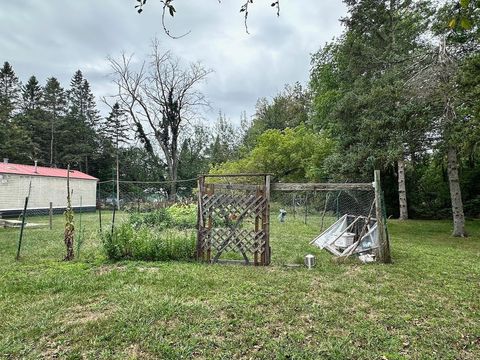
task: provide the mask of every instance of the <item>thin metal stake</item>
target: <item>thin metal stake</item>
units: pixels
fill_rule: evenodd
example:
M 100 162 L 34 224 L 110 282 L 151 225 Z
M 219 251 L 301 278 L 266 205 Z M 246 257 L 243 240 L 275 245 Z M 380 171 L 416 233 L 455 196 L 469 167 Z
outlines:
M 113 209 L 112 218 L 111 233 L 112 237 L 113 236 L 114 228 L 115 220 L 116 206 L 114 205 Z
M 99 205 L 99 224 L 100 232 L 102 232 L 102 216 L 101 209 L 101 205 Z
M 79 220 L 79 237 L 77 240 L 77 260 L 79 257 L 80 252 L 80 248 L 82 241 L 82 219 L 83 205 L 82 196 L 80 196 L 80 201 Z
M 18 261 L 20 257 L 21 246 L 22 242 L 24 229 L 25 223 L 26 214 L 28 203 L 29 198 L 28 195 L 25 199 L 24 209 L 23 211 L 22 218 L 22 222 L 20 231 L 20 235 L 18 245 L 16 259 Z
M 49 229 L 52 230 L 53 224 L 53 204 L 54 203 L 50 202 L 49 207 Z

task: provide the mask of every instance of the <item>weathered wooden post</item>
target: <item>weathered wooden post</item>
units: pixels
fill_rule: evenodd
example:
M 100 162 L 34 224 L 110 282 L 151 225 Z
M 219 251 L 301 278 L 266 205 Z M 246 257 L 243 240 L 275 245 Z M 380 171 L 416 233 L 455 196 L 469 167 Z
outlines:
M 265 228 L 264 226 L 266 239 L 265 244 L 265 260 L 263 265 L 269 265 L 271 261 L 271 252 L 269 238 L 270 240 L 270 200 L 271 180 L 271 176 L 266 174 L 265 179 L 265 197 L 266 201 L 265 214 Z
M 293 219 L 296 219 L 296 197 L 294 193 L 292 196 L 293 215 Z
M 49 204 L 49 229 L 52 230 L 53 224 L 53 204 L 51 201 Z
M 392 263 L 390 251 L 389 241 L 386 230 L 386 226 L 383 215 L 384 215 L 384 211 L 382 199 L 383 197 L 381 186 L 380 170 L 374 170 L 374 179 L 375 201 L 377 224 L 379 243 L 378 258 L 380 262 L 385 263 Z
M 204 254 L 203 253 L 202 235 L 201 230 L 203 226 L 203 217 L 202 200 L 202 196 L 205 176 L 198 176 L 198 186 L 197 203 L 198 201 L 197 208 L 197 244 L 196 248 L 197 254 L 197 260 L 203 259 Z
M 308 194 L 306 191 L 305 195 L 304 212 L 304 224 L 307 224 L 308 210 Z

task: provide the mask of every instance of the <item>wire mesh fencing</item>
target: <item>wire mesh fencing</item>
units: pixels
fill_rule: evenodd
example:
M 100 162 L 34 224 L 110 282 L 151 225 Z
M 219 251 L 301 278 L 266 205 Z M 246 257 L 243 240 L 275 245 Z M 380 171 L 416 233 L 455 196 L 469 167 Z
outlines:
M 97 196 L 97 208 L 112 210 L 115 206 L 118 210 L 129 212 L 148 212 L 160 208 L 164 208 L 176 203 L 188 204 L 196 201 L 197 178 L 194 179 L 180 180 L 173 182 L 169 181 L 157 182 L 125 181 L 116 181 L 112 180 L 98 183 Z M 174 191 L 172 191 L 172 183 L 174 186 Z
M 175 195 L 172 197 L 172 182 L 161 182 L 112 181 L 100 182 L 93 188 L 82 192 L 74 187 L 71 196 L 74 213 L 76 258 L 88 256 L 104 244 L 103 238 L 105 234 L 113 236 L 127 223 L 134 232 L 150 230 L 142 235 L 149 241 L 149 236 L 159 243 L 165 239 L 179 239 L 177 243 L 182 244 L 195 238 L 197 222 L 198 179 L 188 179 L 175 182 Z M 363 188 L 356 188 L 351 184 L 334 184 L 319 189 L 312 184 L 287 184 L 273 183 L 270 194 L 270 224 L 273 231 L 274 243 L 272 259 L 276 259 L 279 252 L 286 260 L 291 258 L 292 249 L 298 248 L 298 255 L 311 251 L 308 243 L 344 216 L 348 216 L 348 226 L 357 218 L 362 217 L 351 229 L 360 236 L 365 224 L 376 216 L 374 187 L 365 183 Z M 21 200 L 15 210 L 0 220 L 0 226 L 11 228 L 17 238 L 20 257 L 27 256 L 36 256 L 29 244 L 41 243 L 45 246 L 36 247 L 46 256 L 60 259 L 65 249 L 63 242 L 65 223 L 64 213 L 67 202 L 66 188 L 47 189 L 32 182 L 17 195 Z M 277 185 L 298 185 L 304 190 L 279 190 Z M 233 180 L 217 179 L 226 184 L 225 191 L 232 192 L 230 187 Z M 248 181 L 240 178 L 239 185 L 252 186 Z M 57 192 L 58 199 L 54 201 L 49 197 L 53 191 Z M 303 232 L 305 238 L 301 237 L 299 232 Z M 148 255 L 152 259 L 160 258 Z M 163 238 L 157 239 L 157 235 Z
M 296 221 L 300 221 L 306 224 L 318 224 L 319 232 L 323 231 L 334 222 L 346 214 L 353 216 L 375 216 L 375 193 L 373 188 L 363 190 L 353 189 L 323 190 L 282 192 L 284 191 L 273 191 L 271 196 L 272 202 L 272 217 L 276 214 L 278 222 Z

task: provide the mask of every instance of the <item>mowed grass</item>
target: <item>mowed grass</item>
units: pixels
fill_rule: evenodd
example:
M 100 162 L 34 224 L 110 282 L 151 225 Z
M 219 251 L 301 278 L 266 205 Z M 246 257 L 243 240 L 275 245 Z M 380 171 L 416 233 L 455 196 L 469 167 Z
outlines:
M 341 359 L 480 359 L 480 221 L 468 221 L 469 239 L 450 238 L 451 224 L 446 221 L 389 221 L 394 265 L 361 265 L 353 261 L 341 264 L 334 262 L 330 255 L 307 244 L 319 233 L 319 219 L 311 216 L 306 226 L 301 219 L 288 219 L 286 224 L 279 224 L 272 213 L 272 253 L 274 265 L 264 268 L 172 262 L 131 262 L 109 263 L 102 253 L 97 234 L 98 215 L 83 213 L 84 239 L 79 260 L 69 263 L 61 262 L 64 252 L 61 216 L 55 217 L 54 229 L 27 229 L 20 262 L 14 261 L 19 230 L 0 230 L 0 358 L 68 358 L 72 359 L 177 358 L 229 359 L 234 358 Z M 308 251 L 317 255 L 317 267 L 312 270 L 282 266 L 299 261 Z M 105 215 L 103 228 L 110 226 Z M 31 221 L 47 222 L 45 217 Z

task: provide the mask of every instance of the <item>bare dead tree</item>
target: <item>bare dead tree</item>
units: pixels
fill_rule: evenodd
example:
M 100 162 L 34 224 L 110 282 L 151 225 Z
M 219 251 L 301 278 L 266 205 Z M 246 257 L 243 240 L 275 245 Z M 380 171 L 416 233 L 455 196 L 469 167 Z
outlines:
M 143 144 L 147 152 L 155 156 L 159 150 L 162 154 L 168 171 L 169 178 L 172 182 L 169 195 L 172 200 L 176 195 L 176 184 L 179 160 L 179 138 L 187 125 L 198 116 L 200 109 L 209 105 L 205 96 L 198 88 L 212 71 L 206 68 L 200 63 L 191 63 L 187 66 L 183 66 L 179 58 L 175 56 L 169 51 L 162 52 L 158 40 L 153 40 L 151 56 L 135 68 L 132 57 L 122 54 L 119 59 L 109 58 L 112 71 L 112 80 L 116 84 L 118 92 L 114 97 L 123 111 L 127 113 L 134 124 L 137 136 Z

